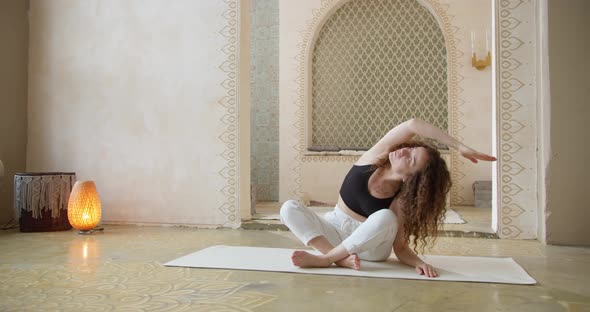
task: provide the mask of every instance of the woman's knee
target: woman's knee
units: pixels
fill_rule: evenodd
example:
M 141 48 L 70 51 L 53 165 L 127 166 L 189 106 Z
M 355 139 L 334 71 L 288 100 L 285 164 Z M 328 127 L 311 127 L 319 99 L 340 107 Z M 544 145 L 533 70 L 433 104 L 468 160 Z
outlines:
M 367 221 L 370 219 L 371 221 L 377 224 L 381 227 L 386 227 L 390 226 L 395 228 L 396 230 L 398 225 L 397 222 L 398 222 L 397 217 L 394 212 L 390 209 L 382 209 L 370 215 Z
M 302 205 L 296 200 L 286 200 L 280 209 L 280 217 L 282 222 L 285 223 L 285 220 L 288 220 L 292 216 L 294 212 L 301 211 L 302 207 Z

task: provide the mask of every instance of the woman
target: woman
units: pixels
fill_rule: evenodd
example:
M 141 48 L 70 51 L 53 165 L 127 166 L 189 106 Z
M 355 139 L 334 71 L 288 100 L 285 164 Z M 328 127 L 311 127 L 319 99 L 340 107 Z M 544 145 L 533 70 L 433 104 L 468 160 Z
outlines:
M 282 222 L 306 245 L 319 251 L 324 255 L 315 255 L 302 251 L 295 251 L 292 256 L 293 264 L 300 267 L 327 267 L 334 263 L 339 266 L 360 270 L 360 260 L 383 261 L 389 257 L 392 250 L 400 261 L 415 268 L 418 274 L 434 277 L 439 276 L 434 268 L 420 259 L 415 252 L 417 245 L 426 246 L 428 236 L 436 237 L 438 225 L 444 218 L 446 197 L 451 185 L 450 174 L 444 161 L 437 150 L 428 144 L 410 140 L 416 135 L 435 140 L 457 150 L 464 157 L 476 163 L 480 160 L 493 161 L 497 158 L 476 151 L 459 142 L 441 130 L 419 119 L 411 119 L 392 129 L 357 161 L 344 179 L 335 209 L 321 218 L 298 202 L 291 200 L 284 203 L 280 212 Z M 408 246 L 410 242 L 414 245 L 414 250 Z

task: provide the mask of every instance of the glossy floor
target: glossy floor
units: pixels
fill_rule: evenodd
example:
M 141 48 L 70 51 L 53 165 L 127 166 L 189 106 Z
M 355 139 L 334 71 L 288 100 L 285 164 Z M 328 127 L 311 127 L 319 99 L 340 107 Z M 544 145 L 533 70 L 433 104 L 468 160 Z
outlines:
M 181 227 L 106 226 L 105 231 L 88 236 L 77 235 L 74 231 L 47 233 L 21 233 L 16 230 L 0 232 L 0 311 L 537 311 L 590 311 L 590 248 L 547 246 L 535 241 L 518 241 L 490 239 L 441 237 L 429 253 L 447 255 L 493 256 L 511 256 L 531 274 L 539 283 L 533 286 L 431 281 L 384 279 L 263 272 L 197 269 L 162 267 L 162 263 L 206 247 L 218 244 L 294 248 L 304 248 L 289 232 L 221 229 L 209 230 Z

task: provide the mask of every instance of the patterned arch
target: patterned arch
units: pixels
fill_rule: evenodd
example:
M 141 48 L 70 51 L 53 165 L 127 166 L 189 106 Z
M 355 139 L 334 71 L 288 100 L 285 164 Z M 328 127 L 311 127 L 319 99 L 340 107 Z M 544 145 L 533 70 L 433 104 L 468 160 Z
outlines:
M 313 46 L 312 62 L 311 119 L 311 146 L 317 149 L 368 149 L 385 133 L 395 126 L 410 118 L 417 117 L 427 121 L 442 129 L 448 129 L 448 104 L 447 55 L 444 36 L 438 22 L 431 13 L 415 0 L 362 1 L 356 0 L 347 2 L 331 15 L 322 27 Z

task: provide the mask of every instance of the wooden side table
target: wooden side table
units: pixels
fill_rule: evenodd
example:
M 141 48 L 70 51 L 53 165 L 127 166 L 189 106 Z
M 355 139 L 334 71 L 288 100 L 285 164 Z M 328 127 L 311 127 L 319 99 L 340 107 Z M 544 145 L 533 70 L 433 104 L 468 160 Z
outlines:
M 69 196 L 76 179 L 75 173 L 71 172 L 44 172 L 40 173 L 16 173 L 14 179 L 14 207 L 16 215 L 19 219 L 20 232 L 40 232 L 70 230 L 71 226 L 68 220 L 67 212 Z

